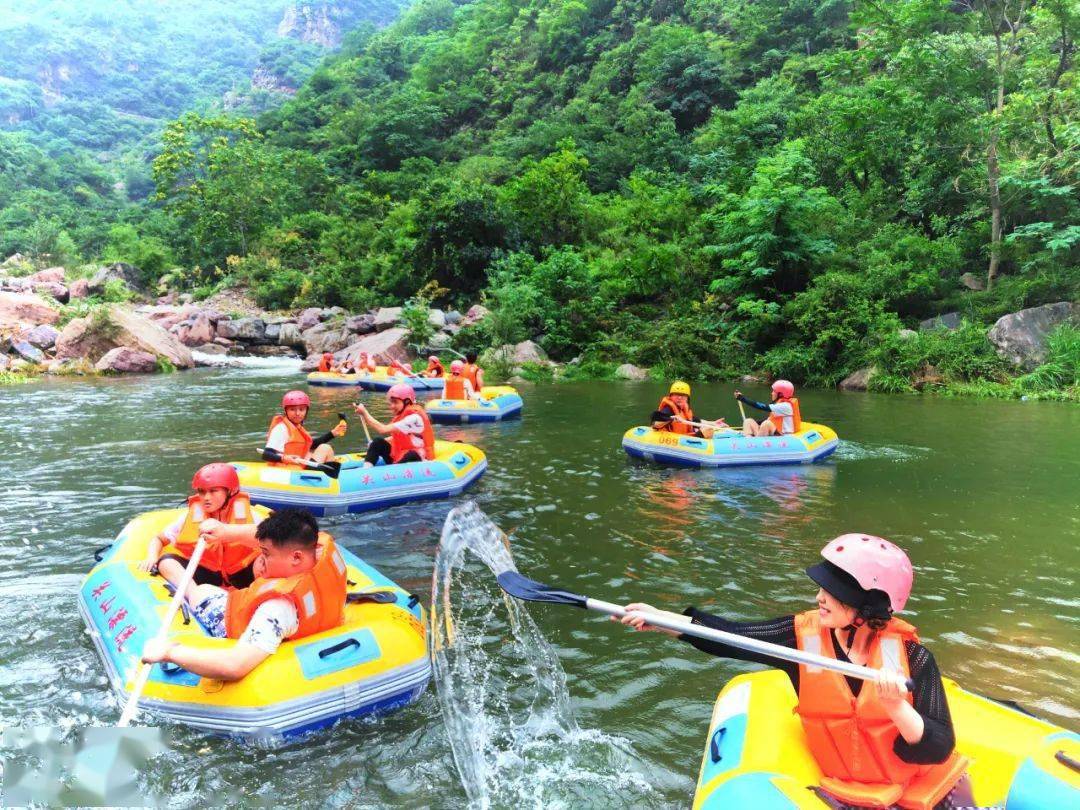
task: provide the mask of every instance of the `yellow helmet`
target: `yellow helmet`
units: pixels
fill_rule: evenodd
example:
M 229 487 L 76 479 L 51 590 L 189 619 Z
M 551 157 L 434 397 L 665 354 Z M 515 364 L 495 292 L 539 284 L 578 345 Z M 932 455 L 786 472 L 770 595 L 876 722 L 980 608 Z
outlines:
M 674 381 L 670 387 L 669 394 L 680 394 L 689 397 L 691 393 L 691 388 L 686 382 L 680 381 Z

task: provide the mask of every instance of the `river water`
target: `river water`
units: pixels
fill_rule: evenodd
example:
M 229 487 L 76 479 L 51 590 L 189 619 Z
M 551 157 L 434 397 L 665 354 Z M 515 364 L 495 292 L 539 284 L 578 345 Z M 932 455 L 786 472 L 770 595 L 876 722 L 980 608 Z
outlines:
M 643 600 L 676 611 L 692 604 L 736 618 L 766 617 L 806 609 L 816 589 L 801 573 L 831 536 L 852 530 L 880 534 L 908 549 L 917 570 L 915 591 L 907 613 L 947 674 L 979 693 L 1009 699 L 1070 728 L 1080 727 L 1080 702 L 1075 689 L 1080 653 L 1080 410 L 1071 405 L 801 391 L 803 414 L 837 429 L 843 445 L 834 458 L 813 466 L 700 471 L 661 468 L 628 460 L 619 445 L 624 428 L 643 422 L 663 392 L 659 384 L 577 383 L 523 388 L 525 418 L 504 424 L 439 429 L 440 436 L 473 442 L 488 452 L 489 470 L 469 494 L 511 538 L 515 562 L 530 577 L 611 601 Z M 77 612 L 75 593 L 97 547 L 109 542 L 132 514 L 182 503 L 194 469 L 209 460 L 251 458 L 282 392 L 302 382 L 294 363 L 272 360 L 253 366 L 124 379 L 54 380 L 0 389 L 0 427 L 9 475 L 0 511 L 0 715 L 6 725 L 72 727 L 113 724 L 120 713 Z M 527 610 L 563 666 L 576 735 L 547 773 L 534 767 L 506 805 L 680 807 L 692 796 L 711 704 L 725 680 L 748 666 L 712 658 L 658 634 L 631 634 L 597 616 L 564 607 L 530 605 Z M 434 688 L 417 703 L 386 718 L 351 722 L 278 750 L 262 751 L 180 730 L 173 756 L 153 763 L 147 785 L 171 796 L 174 807 L 197 807 L 233 799 L 299 806 L 467 807 Z M 436 501 L 326 521 L 339 541 L 425 600 L 430 595 L 434 554 L 450 501 Z M 730 385 L 696 385 L 694 407 L 705 417 L 736 416 Z M 356 392 L 314 388 L 311 428 L 323 430 Z M 578 792 L 546 790 L 575 771 L 605 770 Z M 521 675 L 494 658 L 488 678 L 510 680 Z M 379 396 L 364 394 L 380 414 Z

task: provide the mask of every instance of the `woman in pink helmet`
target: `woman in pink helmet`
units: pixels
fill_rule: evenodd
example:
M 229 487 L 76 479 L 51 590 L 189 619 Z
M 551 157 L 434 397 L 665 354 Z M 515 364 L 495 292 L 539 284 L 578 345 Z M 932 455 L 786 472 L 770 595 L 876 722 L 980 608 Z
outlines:
M 735 398 L 752 407 L 769 413 L 768 417 L 760 422 L 749 418 L 744 420 L 743 433 L 747 436 L 767 436 L 797 433 L 801 428 L 801 416 L 798 399 L 794 396 L 795 388 L 791 382 L 781 379 L 775 381 L 771 387 L 771 403 L 763 403 L 748 399 L 739 391 L 735 391 Z
M 920 643 L 914 627 L 893 615 L 904 608 L 913 587 L 913 570 L 906 553 L 885 539 L 864 534 L 845 534 L 829 542 L 822 551 L 823 560 L 807 568 L 806 573 L 819 587 L 815 609 L 764 621 L 738 622 L 690 607 L 682 615 L 659 610 L 641 602 L 626 605 L 627 615 L 619 621 L 637 630 L 653 630 L 674 636 L 711 655 L 761 663 L 785 670 L 798 696 L 798 710 L 809 747 L 824 775 L 816 792 L 830 807 L 924 807 L 949 808 L 973 804 L 966 774 L 966 759 L 955 752 L 955 736 L 941 676 L 932 654 Z M 697 624 L 884 670 L 878 682 L 863 682 L 825 669 L 790 663 L 650 625 L 647 614 L 651 612 L 689 624 Z M 915 687 L 909 694 L 904 684 L 909 678 Z
M 388 434 L 389 438 L 376 437 L 370 444 L 365 459 L 365 466 L 373 466 L 381 461 L 385 464 L 408 463 L 434 459 L 434 431 L 425 409 L 416 404 L 416 393 L 409 384 L 399 383 L 391 387 L 387 393 L 387 399 L 392 412 L 392 420 L 387 424 L 374 418 L 363 404 L 355 404 L 355 410 L 371 428 L 382 434 Z
M 304 465 L 304 460 L 324 463 L 334 459 L 334 451 L 329 442 L 334 438 L 344 436 L 347 428 L 344 422 L 340 422 L 330 431 L 318 437 L 312 437 L 303 425 L 310 407 L 310 398 L 304 391 L 294 390 L 286 393 L 282 400 L 283 414 L 276 414 L 271 421 L 262 457 L 270 463 Z

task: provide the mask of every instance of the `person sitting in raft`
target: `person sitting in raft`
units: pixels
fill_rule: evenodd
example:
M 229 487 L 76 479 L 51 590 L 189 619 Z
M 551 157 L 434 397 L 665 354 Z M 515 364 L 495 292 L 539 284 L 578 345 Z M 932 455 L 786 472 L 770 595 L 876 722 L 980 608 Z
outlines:
M 282 401 L 283 414 L 278 414 L 273 417 L 267 436 L 263 457 L 265 461 L 306 466 L 305 461 L 324 463 L 334 459 L 334 450 L 329 443 L 333 437 L 342 437 L 346 431 L 345 423 L 340 422 L 330 431 L 314 439 L 303 426 L 310 406 L 310 398 L 304 391 L 294 390 L 285 394 Z
M 747 399 L 740 391 L 735 392 L 735 399 L 759 410 L 770 412 L 770 416 L 760 422 L 748 418 L 744 420 L 743 434 L 748 437 L 760 436 L 785 435 L 798 432 L 801 428 L 801 417 L 798 400 L 794 397 L 795 387 L 790 381 L 780 379 L 772 383 L 772 402 L 767 404 Z
M 821 552 L 824 560 L 805 569 L 808 576 L 819 586 L 816 609 L 764 621 L 737 622 L 690 607 L 681 615 L 660 611 L 667 617 L 886 671 L 874 682 L 865 682 L 828 670 L 791 663 L 649 625 L 648 613 L 658 611 L 643 603 L 630 604 L 621 622 L 638 630 L 654 630 L 673 635 L 708 654 L 762 663 L 785 670 L 798 696 L 798 711 L 810 750 L 824 775 L 817 794 L 832 808 L 863 807 L 948 808 L 974 805 L 965 771 L 968 762 L 954 751 L 955 735 L 940 673 L 931 652 L 920 644 L 916 629 L 893 615 L 904 608 L 913 587 L 913 569 L 902 549 L 879 537 L 847 533 L 829 542 Z M 915 685 L 911 694 L 904 687 L 909 677 Z
M 393 414 L 390 424 L 385 424 L 375 419 L 362 404 L 355 404 L 355 410 L 371 428 L 383 434 L 389 434 L 389 440 L 379 437 L 372 441 L 366 454 L 364 467 L 372 467 L 381 459 L 385 465 L 414 462 L 434 459 L 434 432 L 426 411 L 417 405 L 415 391 L 409 384 L 399 383 L 391 387 L 386 395 Z
M 688 423 L 694 422 L 694 416 L 689 404 L 691 389 L 687 383 L 675 380 L 669 388 L 669 393 L 661 399 L 657 409 L 652 415 L 652 428 L 657 431 L 663 431 L 709 439 L 714 435 L 714 429 L 709 427 L 697 427 Z M 717 425 L 725 425 L 723 419 L 717 421 Z
M 445 376 L 445 369 L 440 360 L 437 356 L 433 355 L 428 357 L 428 366 L 422 375 L 431 378 L 439 378 Z
M 240 491 L 239 477 L 234 467 L 226 463 L 212 463 L 199 468 L 192 480 L 192 488 L 196 493 L 188 499 L 187 511 L 149 542 L 146 558 L 137 565 L 142 570 L 151 572 L 156 564 L 158 574 L 174 585 L 180 580 L 200 535 L 207 539 L 207 546 L 193 577 L 195 583 L 246 588 L 253 580 L 252 564 L 259 554 L 255 538 L 256 528 L 261 519 L 254 513 L 248 495 Z
M 321 356 L 317 371 L 323 373 L 334 371 L 334 361 L 333 354 L 329 352 L 324 352 Z
M 477 395 L 483 390 L 484 380 L 484 373 L 477 363 L 478 359 L 478 354 L 474 351 L 466 352 L 465 365 L 463 371 L 463 376 L 471 382 L 474 391 Z
M 192 612 L 210 636 L 237 640 L 232 646 L 200 649 L 165 640 L 152 639 L 144 646 L 142 660 L 147 663 L 170 662 L 203 677 L 226 681 L 240 680 L 276 651 L 283 640 L 303 638 L 338 626 L 343 622 L 347 587 L 346 566 L 331 537 L 319 531 L 315 518 L 306 510 L 284 509 L 271 514 L 257 527 L 255 535 L 259 549 L 256 565 L 258 576 L 249 587 L 229 591 L 207 584 L 190 587 L 186 596 Z
M 358 372 L 366 372 L 373 373 L 376 369 L 376 363 L 373 357 L 369 357 L 368 353 L 361 351 L 357 356 L 354 362 L 354 366 Z
M 471 381 L 463 375 L 465 364 L 460 360 L 454 360 L 450 367 L 450 376 L 446 377 L 443 395 L 443 399 L 453 400 L 479 399 L 479 395 L 474 391 Z

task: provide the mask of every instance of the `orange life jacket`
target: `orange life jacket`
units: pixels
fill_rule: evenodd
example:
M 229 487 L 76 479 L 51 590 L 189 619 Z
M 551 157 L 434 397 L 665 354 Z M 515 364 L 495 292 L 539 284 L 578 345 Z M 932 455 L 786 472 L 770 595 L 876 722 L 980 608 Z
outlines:
M 665 406 L 669 408 L 674 415 L 689 421 L 693 421 L 693 413 L 687 400 L 685 406 L 681 407 L 673 400 L 669 396 L 664 396 L 658 406 L 657 410 L 662 410 Z M 661 426 L 658 430 L 665 431 L 669 431 L 678 434 L 692 435 L 695 431 L 695 427 L 673 419 Z
M 422 418 L 424 425 L 422 436 L 423 442 L 422 457 L 426 460 L 434 460 L 434 433 L 431 423 L 425 410 L 414 403 L 407 406 L 396 416 L 392 419 L 392 423 L 400 421 L 410 414 L 417 414 Z M 414 434 L 408 434 L 395 430 L 390 433 L 391 459 L 395 464 L 410 451 L 415 451 L 412 438 Z
M 798 398 L 793 397 L 789 399 L 780 398 L 777 403 L 790 403 L 792 406 L 792 416 L 793 432 L 798 433 L 802 428 L 801 416 Z M 771 413 L 768 419 L 775 427 L 777 434 L 782 434 L 784 416 L 780 414 Z
M 445 382 L 443 399 L 452 400 L 462 400 L 466 399 L 466 395 L 464 383 L 465 381 L 463 377 L 459 375 L 454 375 L 447 378 Z
M 481 389 L 478 379 L 480 369 L 478 365 L 471 363 L 466 363 L 463 368 L 462 375 L 464 378 L 469 380 L 473 388 L 474 392 L 479 393 Z
M 333 363 L 333 358 L 324 355 L 320 360 L 318 368 L 318 372 L 327 372 L 331 371 Z
M 441 363 L 437 361 L 433 362 L 430 362 L 426 371 L 427 376 L 433 378 L 441 377 L 445 375 L 445 370 Z
M 842 673 L 800 664 L 798 712 L 806 735 L 808 745 L 823 774 L 821 785 L 826 791 L 846 803 L 869 807 L 889 807 L 895 804 L 914 810 L 929 810 L 949 792 L 963 775 L 969 761 L 954 751 L 942 764 L 921 765 L 904 762 L 893 752 L 893 744 L 899 733 L 871 683 L 865 683 L 856 699 Z M 894 617 L 872 640 L 867 667 L 894 669 L 910 677 L 905 643 L 918 640 L 915 627 Z M 820 625 L 818 610 L 810 610 L 794 617 L 798 648 L 829 658 L 835 658 L 832 631 Z
M 236 541 L 221 543 L 207 544 L 200 561 L 200 567 L 227 575 L 236 573 L 250 565 L 260 553 L 257 542 L 252 538 L 250 542 Z M 188 498 L 188 510 L 177 538 L 164 549 L 162 553 L 175 553 L 188 559 L 192 557 L 199 535 L 199 524 L 211 516 L 206 513 L 200 497 L 196 495 Z M 248 494 L 239 492 L 227 501 L 215 517 L 223 523 L 232 525 L 255 524 Z
M 310 452 L 313 441 L 311 436 L 302 425 L 297 425 L 282 414 L 278 414 L 273 417 L 267 436 L 267 443 L 271 434 L 277 425 L 284 424 L 288 431 L 288 436 L 282 453 L 288 455 L 294 455 L 305 459 Z M 270 462 L 275 464 L 282 462 Z
M 343 622 L 347 588 L 346 565 L 330 536 L 320 531 L 314 567 L 308 571 L 285 578 L 255 579 L 250 587 L 228 592 L 225 615 L 226 636 L 230 638 L 240 638 L 260 604 L 274 598 L 287 597 L 296 608 L 299 620 L 298 630 L 290 637 L 296 639 L 337 627 Z

